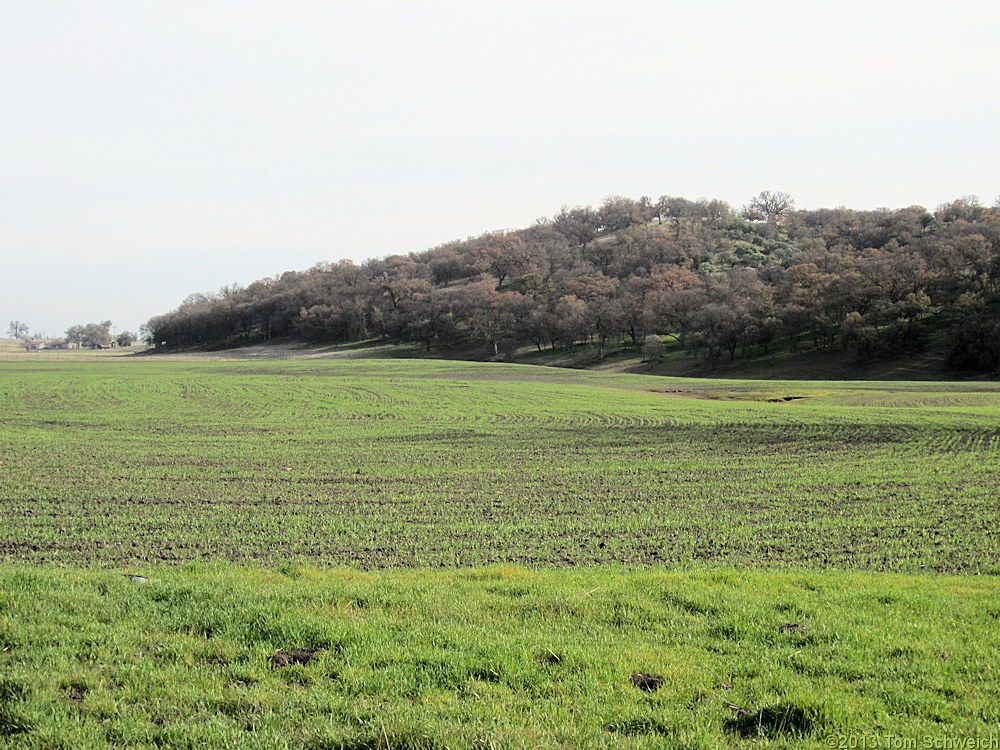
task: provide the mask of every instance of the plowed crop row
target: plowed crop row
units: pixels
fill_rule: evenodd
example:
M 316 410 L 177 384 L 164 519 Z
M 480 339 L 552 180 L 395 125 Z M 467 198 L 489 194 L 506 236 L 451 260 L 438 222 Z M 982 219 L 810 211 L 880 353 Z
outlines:
M 326 566 L 445 567 L 516 563 L 542 567 L 608 563 L 683 566 L 691 564 L 1000 573 L 1000 386 L 993 384 L 927 384 L 739 383 L 604 375 L 515 366 L 409 361 L 237 362 L 171 362 L 120 360 L 109 362 L 0 362 L 0 559 L 119 566 L 146 561 L 216 558 L 267 563 L 299 561 Z

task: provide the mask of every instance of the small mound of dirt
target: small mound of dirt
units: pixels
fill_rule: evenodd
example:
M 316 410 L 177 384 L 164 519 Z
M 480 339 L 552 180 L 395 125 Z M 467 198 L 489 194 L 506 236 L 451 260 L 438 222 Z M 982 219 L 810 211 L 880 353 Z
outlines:
M 83 685 L 78 685 L 74 684 L 69 686 L 65 694 L 66 699 L 73 703 L 79 704 L 83 702 L 88 691 L 87 687 Z
M 664 677 L 638 672 L 632 674 L 630 678 L 631 683 L 641 690 L 648 692 L 654 691 L 660 688 L 664 681 Z
M 299 664 L 307 664 L 317 657 L 318 651 L 306 648 L 295 648 L 291 649 L 280 650 L 271 655 L 268 660 L 271 669 L 277 669 Z
M 785 634 L 791 632 L 797 632 L 804 631 L 807 627 L 800 623 L 786 623 L 779 626 L 779 633 Z

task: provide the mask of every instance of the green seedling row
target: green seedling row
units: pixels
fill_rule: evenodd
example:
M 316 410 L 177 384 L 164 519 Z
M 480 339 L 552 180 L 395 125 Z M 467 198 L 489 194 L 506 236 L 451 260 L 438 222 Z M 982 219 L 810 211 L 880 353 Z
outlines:
M 1000 572 L 1000 387 L 991 383 L 825 383 L 705 381 L 561 371 L 534 367 L 420 361 L 170 362 L 143 359 L 108 362 L 0 363 L 0 558 L 10 561 L 72 563 L 112 567 L 138 562 L 222 559 L 271 565 L 297 561 L 324 566 L 453 568 L 510 563 L 538 567 L 593 565 L 789 567 L 994 574 Z

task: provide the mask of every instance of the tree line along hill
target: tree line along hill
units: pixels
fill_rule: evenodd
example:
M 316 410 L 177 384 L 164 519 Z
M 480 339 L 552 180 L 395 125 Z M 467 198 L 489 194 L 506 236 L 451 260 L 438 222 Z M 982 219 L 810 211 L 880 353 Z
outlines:
M 364 261 L 327 263 L 207 294 L 192 294 L 176 310 L 150 318 L 141 332 L 157 351 L 230 348 L 273 341 L 337 344 L 375 339 L 394 344 L 418 343 L 427 352 L 474 358 L 510 358 L 523 351 L 570 350 L 584 343 L 595 361 L 624 348 L 644 350 L 649 359 L 659 357 L 664 340 L 707 372 L 732 363 L 817 352 L 855 363 L 907 358 L 930 349 L 941 367 L 958 374 L 1000 374 L 1000 202 L 987 208 L 972 196 L 936 208 L 796 210 L 789 195 L 764 191 L 739 211 L 722 201 L 609 197 L 598 207 L 567 207 L 525 229 L 490 232 L 423 251 Z

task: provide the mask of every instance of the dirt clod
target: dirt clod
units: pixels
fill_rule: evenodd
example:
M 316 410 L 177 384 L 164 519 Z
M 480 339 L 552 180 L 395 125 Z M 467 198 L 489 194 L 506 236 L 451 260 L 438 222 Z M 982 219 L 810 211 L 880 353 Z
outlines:
M 660 688 L 664 681 L 664 677 L 638 672 L 632 674 L 630 678 L 632 684 L 641 690 L 648 692 L 654 691 Z
M 271 655 L 268 660 L 271 669 L 277 669 L 299 664 L 307 664 L 316 658 L 318 651 L 306 648 L 295 648 L 291 649 L 280 650 Z

